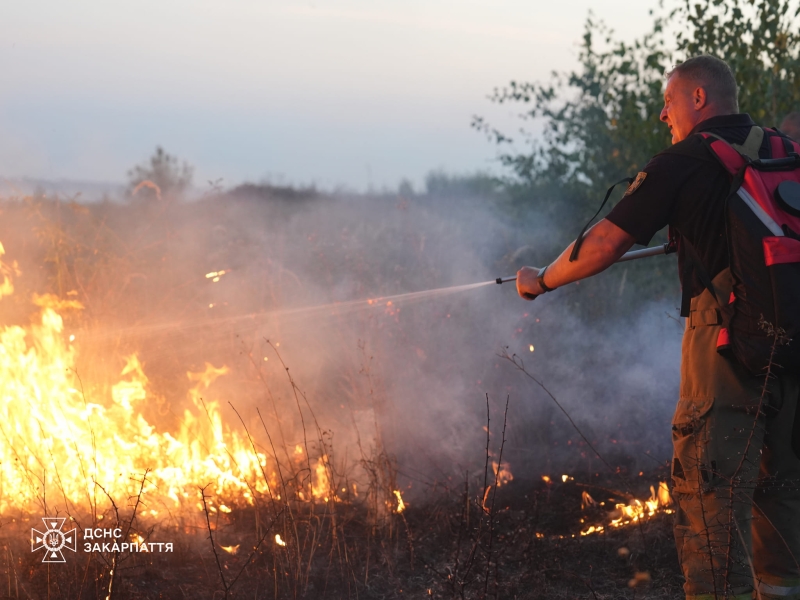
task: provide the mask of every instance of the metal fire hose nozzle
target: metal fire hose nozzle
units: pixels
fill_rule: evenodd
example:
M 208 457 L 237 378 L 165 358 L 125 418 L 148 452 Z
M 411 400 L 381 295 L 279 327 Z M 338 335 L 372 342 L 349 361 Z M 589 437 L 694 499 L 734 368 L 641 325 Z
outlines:
M 629 261 L 647 257 L 665 254 L 670 254 L 677 251 L 677 247 L 674 241 L 670 240 L 669 242 L 661 245 L 628 252 L 619 258 L 616 263 Z M 516 281 L 516 276 L 500 278 L 495 279 L 497 284 Z
M 516 277 L 514 276 L 515 277 L 497 278 L 495 283 L 499 284 L 503 284 L 501 283 L 516 281 Z

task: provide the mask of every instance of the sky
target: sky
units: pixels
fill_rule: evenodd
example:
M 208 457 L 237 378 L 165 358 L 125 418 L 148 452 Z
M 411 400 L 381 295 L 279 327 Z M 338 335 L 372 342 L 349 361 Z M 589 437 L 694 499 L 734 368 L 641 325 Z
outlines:
M 92 0 L 30 0 L 2 3 L 0 23 L 0 178 L 124 182 L 129 168 L 148 159 L 158 144 L 195 167 L 195 185 L 201 189 L 212 179 L 228 187 L 247 181 L 361 190 L 394 188 L 405 178 L 418 187 L 432 169 L 457 174 L 498 170 L 495 147 L 469 125 L 474 114 L 511 131 L 519 126 L 515 108 L 491 104 L 487 95 L 509 81 L 545 81 L 552 71 L 576 67 L 579 41 L 590 9 L 626 40 L 647 31 L 655 2 L 632 3 L 628 0 L 345 0 L 336 1 L 142 0 L 127 3 Z

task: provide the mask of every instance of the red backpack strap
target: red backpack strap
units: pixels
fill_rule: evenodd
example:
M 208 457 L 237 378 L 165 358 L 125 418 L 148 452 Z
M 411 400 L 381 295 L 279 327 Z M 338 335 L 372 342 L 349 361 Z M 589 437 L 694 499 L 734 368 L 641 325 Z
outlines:
M 765 128 L 765 131 L 770 135 L 770 144 L 772 152 L 771 158 L 782 158 L 787 157 L 791 154 L 800 154 L 800 145 L 781 132 L 776 128 Z
M 737 151 L 731 144 L 719 136 L 702 131 L 701 135 L 709 148 L 728 172 L 732 175 L 737 175 L 746 164 L 748 159 Z

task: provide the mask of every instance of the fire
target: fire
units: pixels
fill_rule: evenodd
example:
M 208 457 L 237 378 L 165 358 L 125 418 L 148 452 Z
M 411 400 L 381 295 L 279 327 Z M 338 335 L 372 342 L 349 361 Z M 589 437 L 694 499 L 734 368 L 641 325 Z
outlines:
M 32 325 L 0 327 L 0 480 L 4 489 L 0 499 L 0 515 L 13 510 L 39 513 L 45 500 L 72 507 L 88 508 L 107 501 L 107 497 L 125 499 L 148 494 L 148 513 L 153 516 L 195 504 L 198 487 L 211 483 L 218 498 L 231 499 L 225 504 L 217 503 L 218 511 L 229 514 L 233 503 L 254 503 L 253 494 L 266 494 L 275 481 L 265 481 L 265 474 L 275 480 L 274 469 L 267 467 L 267 456 L 254 450 L 245 437 L 224 425 L 219 402 L 208 398 L 210 384 L 229 373 L 227 367 L 207 364 L 202 371 L 185 373 L 192 386 L 189 393 L 190 407 L 185 410 L 175 431 L 166 431 L 144 417 L 144 409 L 153 399 L 145 369 L 135 353 L 126 358 L 117 383 L 108 390 L 85 389 L 74 368 L 78 345 L 65 332 L 61 312 L 82 310 L 80 302 L 45 295 L 33 297 L 39 311 Z M 318 464 L 315 489 L 327 491 L 326 456 Z M 6 264 L 0 266 L 0 297 L 13 291 Z
M 668 508 L 672 502 L 666 482 L 660 482 L 657 489 L 650 485 L 651 497 L 643 502 L 635 499 L 629 504 L 616 504 L 613 512 L 614 518 L 608 523 L 607 527 L 616 528 L 651 518 L 660 512 L 667 514 L 672 514 L 674 509 Z M 602 532 L 606 526 L 600 525 L 593 525 L 580 532 L 581 536 Z M 584 490 L 583 495 L 582 508 L 592 506 L 596 503 Z
M 630 524 L 643 521 L 651 518 L 657 514 L 671 514 L 675 511 L 671 508 L 672 502 L 666 482 L 659 482 L 658 487 L 650 486 L 651 497 L 643 502 L 635 498 L 630 504 L 618 503 L 610 514 L 610 522 L 604 525 L 592 525 L 580 531 L 580 537 L 602 532 L 607 529 L 623 527 Z M 594 507 L 604 506 L 606 502 L 597 502 L 585 489 L 581 494 L 581 510 Z M 565 474 L 561 477 L 563 482 L 574 480 L 571 476 Z M 548 486 L 551 482 L 551 478 L 546 475 L 541 478 Z M 558 535 L 555 538 L 577 537 L 578 533 L 570 536 Z M 544 533 L 536 533 L 536 538 L 542 538 L 547 537 Z M 628 552 L 627 548 L 620 548 L 619 553 Z M 580 523 L 585 523 L 583 518 Z
M 285 547 L 286 546 L 286 542 L 282 540 L 280 534 L 276 534 L 275 537 L 275 543 L 279 546 Z
M 314 480 L 312 484 L 312 494 L 315 499 L 319 500 L 321 499 L 325 502 L 329 501 L 330 484 L 329 482 L 327 466 L 327 456 L 323 455 L 317 462 L 314 472 Z
M 663 506 L 667 506 L 672 503 L 672 502 L 666 482 L 660 482 L 658 487 L 657 496 L 659 504 Z M 655 494 L 654 493 L 653 489 L 651 485 L 651 494 Z
M 397 499 L 398 504 L 396 510 L 397 513 L 400 513 L 404 511 L 406 507 L 400 491 L 398 490 L 394 490 L 394 492 L 393 492 Z
M 222 549 L 228 553 L 234 555 L 236 555 L 240 547 L 240 543 L 236 545 L 228 546 L 221 546 Z
M 511 472 L 509 463 L 505 462 L 498 464 L 498 462 L 493 460 L 492 463 L 492 468 L 496 478 L 498 487 L 508 483 L 514 479 L 512 472 Z
M 0 263 L 0 272 L 3 276 L 2 284 L 0 284 L 0 298 L 12 295 L 14 290 L 10 275 L 13 273 L 17 273 L 18 271 L 16 262 L 10 266 Z M 1 242 L 0 245 L 0 258 L 5 254 L 5 250 Z

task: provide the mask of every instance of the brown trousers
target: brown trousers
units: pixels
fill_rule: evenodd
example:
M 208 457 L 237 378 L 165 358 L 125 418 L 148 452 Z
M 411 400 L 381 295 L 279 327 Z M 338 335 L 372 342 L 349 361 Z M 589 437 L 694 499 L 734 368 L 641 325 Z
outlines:
M 674 528 L 677 548 L 685 580 L 684 589 L 687 599 L 750 598 L 800 600 L 800 461 L 791 448 L 791 440 L 799 394 L 797 373 L 783 373 L 765 384 L 766 377 L 752 378 L 733 362 L 716 353 L 716 342 L 720 327 L 716 302 L 707 290 L 693 301 L 683 340 L 680 397 L 673 420 L 673 496 L 678 506 Z M 728 276 L 727 271 L 713 281 L 725 292 Z

